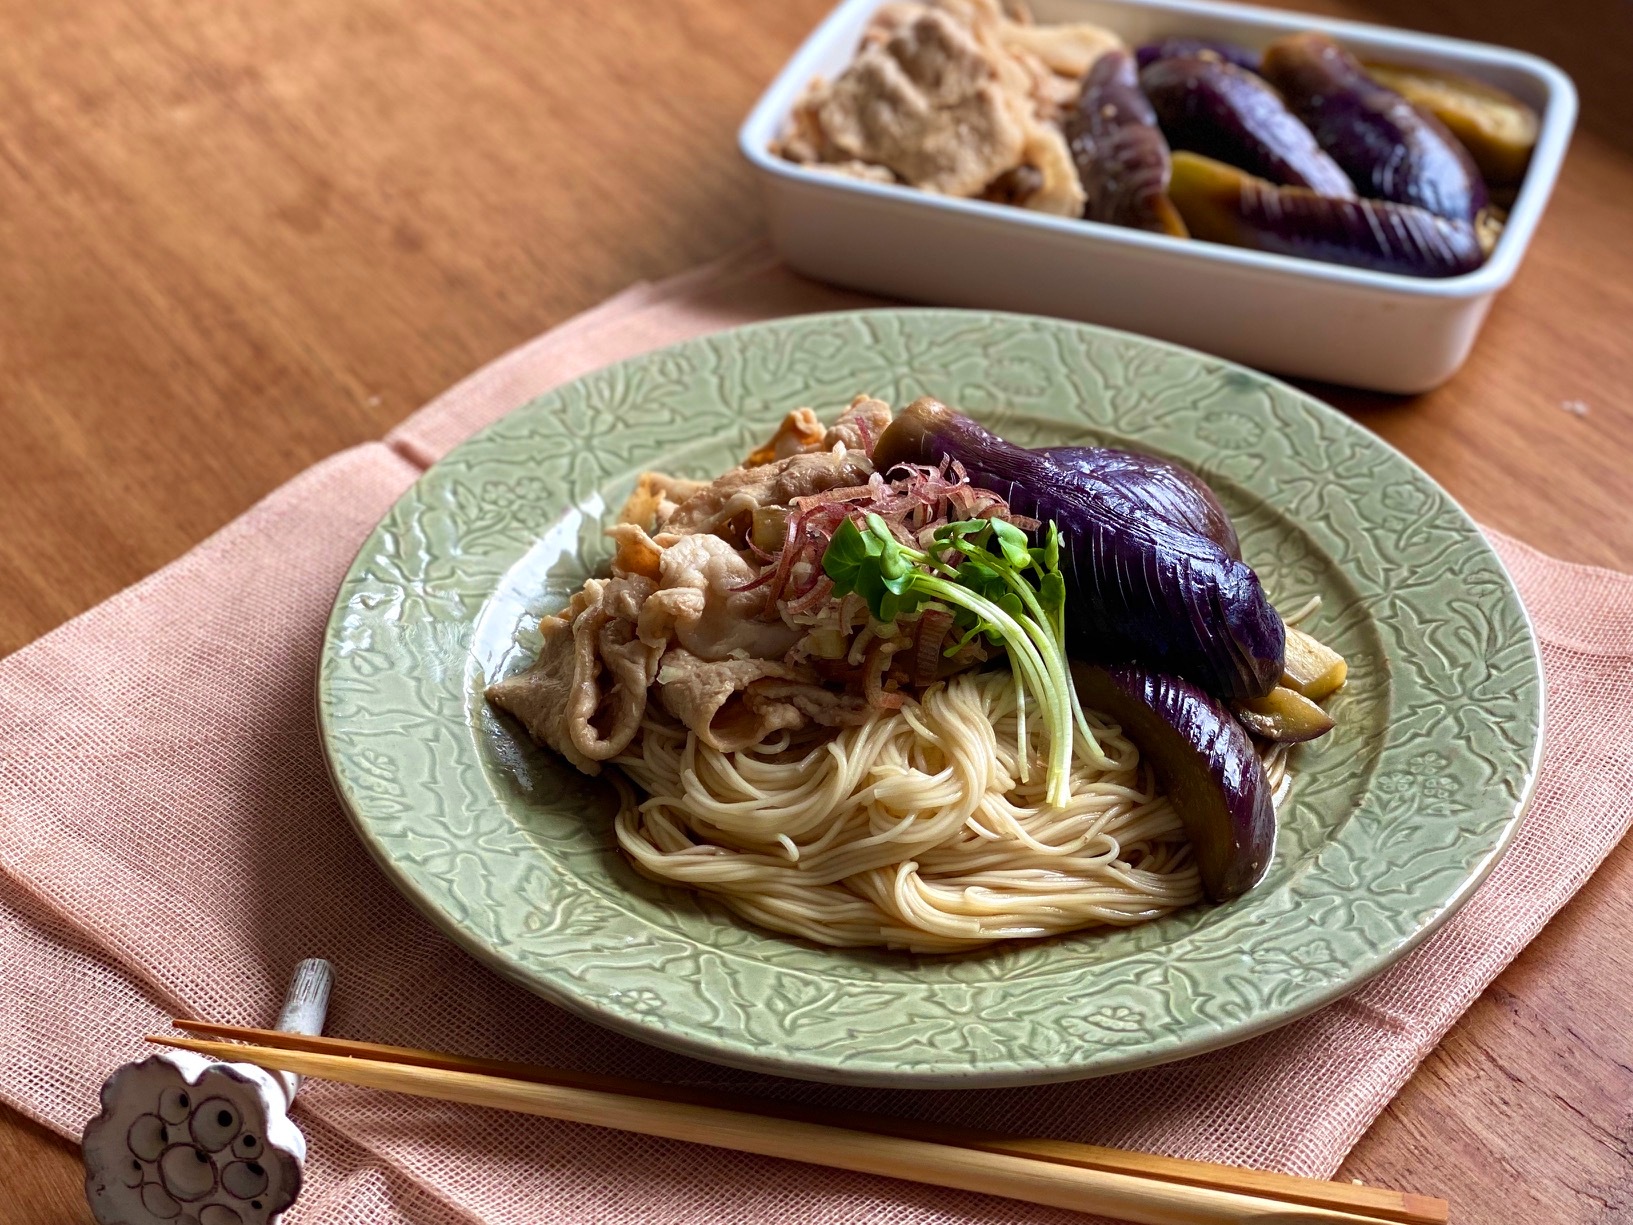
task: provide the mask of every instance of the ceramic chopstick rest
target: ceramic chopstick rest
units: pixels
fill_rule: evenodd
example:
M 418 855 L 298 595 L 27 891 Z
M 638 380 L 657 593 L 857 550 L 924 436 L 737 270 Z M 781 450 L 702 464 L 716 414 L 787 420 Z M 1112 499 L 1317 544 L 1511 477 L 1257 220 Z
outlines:
M 88 1202 L 101 1225 L 269 1225 L 293 1204 L 301 1185 L 306 1140 L 287 1115 L 299 1078 L 246 1064 L 218 1063 L 186 1051 L 166 1051 L 118 1068 L 102 1085 L 100 1113 L 87 1125 L 82 1138 Z M 276 1029 L 314 1035 L 322 1032 L 333 973 L 327 960 L 309 959 L 297 966 Z

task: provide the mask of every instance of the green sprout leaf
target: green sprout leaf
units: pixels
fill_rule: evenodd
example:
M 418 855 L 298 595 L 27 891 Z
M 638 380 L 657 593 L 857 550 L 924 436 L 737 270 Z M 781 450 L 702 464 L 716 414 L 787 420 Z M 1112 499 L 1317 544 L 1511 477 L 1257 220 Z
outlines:
M 868 555 L 865 542 L 854 521 L 846 518 L 832 535 L 823 557 L 823 570 L 838 589 L 848 592 L 857 589 L 863 567 Z
M 1009 522 L 1001 520 L 993 520 L 993 535 L 1004 559 L 1013 568 L 1018 571 L 1024 571 L 1032 565 L 1033 561 L 1026 534 Z
M 949 609 L 962 636 L 943 651 L 951 658 L 981 636 L 1005 649 L 1016 680 L 1021 779 L 1025 782 L 1028 758 L 1026 730 L 1028 696 L 1039 708 L 1049 739 L 1048 801 L 1058 807 L 1070 802 L 1070 769 L 1075 739 L 1101 765 L 1107 762 L 1088 725 L 1069 674 L 1064 638 L 1066 588 L 1059 569 L 1060 537 L 1054 522 L 1043 526 L 1040 545 L 1031 545 L 1027 533 L 1006 520 L 982 518 L 949 523 L 938 530 L 928 551 L 900 542 L 880 515 L 869 513 L 859 523 L 848 517 L 833 534 L 821 563 L 837 594 L 860 593 L 874 618 L 887 624 L 933 600 Z
M 1058 569 L 1046 572 L 1039 586 L 1039 603 L 1052 619 L 1057 618 L 1064 613 L 1065 599 L 1065 587 L 1064 580 Z

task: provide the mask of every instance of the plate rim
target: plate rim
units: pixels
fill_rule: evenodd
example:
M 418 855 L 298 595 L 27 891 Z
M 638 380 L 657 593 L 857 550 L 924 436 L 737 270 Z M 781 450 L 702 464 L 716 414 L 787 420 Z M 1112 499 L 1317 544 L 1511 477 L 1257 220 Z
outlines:
M 1277 377 L 1208 353 L 1124 330 L 1022 312 L 910 306 L 868 308 L 777 317 L 704 333 L 603 365 L 534 395 L 454 446 L 415 478 L 369 532 L 340 583 L 326 623 L 313 694 L 325 766 L 343 811 L 366 849 L 400 893 L 444 935 L 503 978 L 595 1024 L 647 1044 L 744 1071 L 855 1086 L 930 1089 L 998 1088 L 1074 1081 L 1127 1072 L 1206 1054 L 1281 1028 L 1348 996 L 1414 952 L 1456 915 L 1491 874 L 1512 845 L 1535 796 L 1546 739 L 1548 708 L 1546 678 L 1535 624 L 1506 563 L 1462 504 L 1408 455 L 1337 408 Z M 839 1060 L 792 1056 L 780 1051 L 750 1053 L 722 1042 L 643 1023 L 626 1012 L 597 1003 L 537 975 L 465 926 L 402 866 L 368 824 L 337 761 L 338 750 L 325 698 L 336 654 L 335 645 L 355 572 L 382 528 L 450 457 L 505 425 L 513 415 L 580 382 L 658 359 L 675 351 L 732 337 L 799 328 L 815 320 L 901 316 L 974 320 L 1003 319 L 1140 344 L 1184 357 L 1288 393 L 1306 409 L 1334 420 L 1402 464 L 1443 499 L 1505 581 L 1507 595 L 1519 613 L 1536 685 L 1535 733 L 1519 795 L 1500 832 L 1479 863 L 1416 929 L 1350 976 L 1213 1034 L 1166 1042 L 1150 1052 L 1143 1046 L 1101 1052 L 1091 1066 L 1062 1060 L 1026 1062 L 1012 1059 L 993 1071 L 959 1066 L 858 1071 Z

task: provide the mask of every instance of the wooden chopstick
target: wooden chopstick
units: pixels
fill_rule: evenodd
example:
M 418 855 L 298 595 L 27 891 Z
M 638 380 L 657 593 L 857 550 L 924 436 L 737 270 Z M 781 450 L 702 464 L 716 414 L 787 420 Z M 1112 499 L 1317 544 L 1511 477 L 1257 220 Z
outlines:
M 259 1048 L 154 1036 L 154 1042 L 340 1081 L 504 1108 L 998 1194 L 1160 1225 L 1245 1222 L 1443 1225 L 1448 1215 L 1445 1201 L 1430 1197 L 1045 1139 L 1029 1139 L 845 1110 L 820 1108 L 601 1075 L 358 1042 L 178 1019 L 177 1029 L 262 1043 Z M 977 1153 L 996 1158 L 996 1167 L 969 1165 Z M 791 1125 L 792 1131 L 765 1128 L 773 1120 Z M 872 1156 L 857 1141 L 873 1137 Z M 657 1105 L 675 1108 L 654 1116 Z
M 327 1037 L 317 1037 L 178 1018 L 172 1024 L 183 1031 L 289 1050 L 300 1050 L 401 1063 L 701 1105 L 1049 1161 L 1085 1168 L 1152 1178 L 1365 1215 L 1402 1225 L 1446 1225 L 1449 1209 L 1446 1200 L 1381 1188 L 1332 1182 L 1065 1141 L 1023 1137 L 838 1108 L 815 1107 L 743 1095 L 507 1061 L 483 1059 Z
M 422 1065 L 194 1039 L 150 1038 L 156 1042 L 223 1058 L 357 1085 L 518 1112 L 1012 1198 L 1029 1202 L 1113 1216 L 1142 1225 L 1378 1225 L 1378 1218 L 1050 1162 L 719 1108 Z
M 1042 1160 L 1084 1168 L 1151 1178 L 1345 1212 L 1358 1213 L 1401 1225 L 1446 1225 L 1449 1210 L 1446 1200 L 1374 1187 L 1339 1183 L 1057 1140 L 1030 1138 L 836 1108 L 815 1107 L 748 1096 L 507 1061 L 483 1059 L 327 1037 L 303 1035 L 181 1018 L 172 1024 L 182 1031 L 281 1049 L 316 1052 L 392 1062 L 706 1106 Z

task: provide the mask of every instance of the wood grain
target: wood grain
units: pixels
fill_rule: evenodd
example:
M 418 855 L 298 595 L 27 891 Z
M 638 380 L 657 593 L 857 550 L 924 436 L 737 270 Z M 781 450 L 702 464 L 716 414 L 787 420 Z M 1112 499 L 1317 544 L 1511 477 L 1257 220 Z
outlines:
M 0 654 L 16 648 L 177 556 L 314 460 L 383 431 L 464 373 L 634 280 L 674 273 L 761 234 L 761 209 L 733 146 L 736 123 L 829 0 L 624 0 L 616 5 L 508 0 L 10 0 L 0 12 Z M 1523 271 L 1498 303 L 1468 367 L 1444 389 L 1410 400 L 1315 388 L 1405 450 L 1486 522 L 1570 560 L 1633 568 L 1632 452 L 1633 316 L 1633 85 L 1624 68 L 1633 12 L 1622 0 L 1561 0 L 1542 13 L 1522 0 L 1369 0 L 1294 6 L 1502 42 L 1547 54 L 1576 77 L 1585 106 L 1580 133 Z M 1449 1196 L 1457 1222 L 1614 1222 L 1633 1218 L 1633 1036 L 1624 1001 L 1633 989 L 1633 851 L 1624 848 L 1474 1008 L 1354 1151 L 1344 1175 Z M 76 1150 L 17 1115 L 0 1110 L 0 1223 L 85 1221 Z

